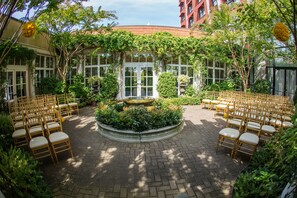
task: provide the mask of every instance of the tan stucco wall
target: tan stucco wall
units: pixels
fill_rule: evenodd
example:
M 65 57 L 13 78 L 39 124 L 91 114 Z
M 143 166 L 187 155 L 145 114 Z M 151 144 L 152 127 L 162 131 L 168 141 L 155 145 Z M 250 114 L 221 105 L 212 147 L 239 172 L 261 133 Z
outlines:
M 18 43 L 24 45 L 24 46 L 35 50 L 39 53 L 50 55 L 49 36 L 43 33 L 41 34 L 35 34 L 33 37 L 27 38 L 21 35 L 18 41 Z M 10 19 L 2 37 L 0 38 L 3 39 L 7 39 L 11 38 L 14 33 L 20 28 L 22 28 L 22 24 L 21 22 L 14 19 Z

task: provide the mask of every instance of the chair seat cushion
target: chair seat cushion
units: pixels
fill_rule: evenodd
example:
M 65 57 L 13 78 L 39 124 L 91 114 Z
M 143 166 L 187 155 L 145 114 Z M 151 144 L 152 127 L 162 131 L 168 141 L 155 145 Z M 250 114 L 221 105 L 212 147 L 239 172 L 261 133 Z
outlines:
M 29 129 L 29 133 L 33 133 L 42 131 L 42 126 L 34 126 Z
M 293 124 L 291 122 L 285 121 L 282 123 L 282 126 L 288 128 L 289 127 L 293 127 Z
M 221 102 L 218 100 L 211 100 L 211 103 L 214 104 L 219 104 Z
M 276 131 L 275 127 L 268 125 L 263 125 L 262 128 L 263 133 L 264 132 L 271 133 L 275 133 Z
M 270 123 L 273 124 L 280 126 L 282 123 L 282 121 L 277 119 L 272 119 L 271 118 Z
M 216 105 L 216 108 L 219 109 L 226 109 L 227 107 L 227 105 L 225 104 L 220 104 Z
M 22 137 L 26 135 L 26 130 L 24 129 L 19 129 L 15 131 L 14 131 L 12 135 L 13 139 L 14 138 Z
M 202 103 L 210 103 L 212 101 L 209 99 L 204 99 L 203 98 Z
M 243 122 L 239 119 L 231 119 L 227 121 L 229 122 L 228 123 L 232 125 L 240 126 L 244 126 L 244 122 Z
M 47 145 L 48 143 L 47 139 L 45 137 L 41 136 L 33 138 L 30 140 L 29 146 L 31 149 L 34 148 L 36 148 Z
M 254 145 L 257 145 L 259 142 L 259 137 L 257 135 L 250 133 L 244 133 L 239 137 L 239 141 L 247 143 Z
M 61 108 L 67 108 L 69 106 L 66 104 L 59 104 L 58 107 Z
M 69 106 L 78 106 L 78 103 L 72 102 L 73 103 L 68 103 Z
M 231 128 L 226 128 L 222 129 L 219 133 L 219 135 L 220 135 L 228 137 L 235 138 L 235 139 L 239 137 L 239 131 L 235 129 Z
M 44 127 L 45 129 L 49 129 L 58 128 L 60 127 L 60 124 L 56 122 L 49 122 L 51 123 L 47 123 L 47 126 L 45 123 Z
M 260 124 L 255 122 L 247 122 L 247 128 L 252 129 L 260 129 Z
M 51 134 L 50 133 L 49 140 L 51 143 L 52 143 L 60 141 L 69 139 L 69 136 L 64 132 L 56 132 Z

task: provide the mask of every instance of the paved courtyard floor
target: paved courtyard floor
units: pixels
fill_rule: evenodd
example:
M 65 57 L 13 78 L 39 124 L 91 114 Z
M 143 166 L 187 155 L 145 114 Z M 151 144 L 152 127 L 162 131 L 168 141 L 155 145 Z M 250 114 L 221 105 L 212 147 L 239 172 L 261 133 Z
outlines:
M 47 182 L 53 190 L 55 197 L 154 197 L 164 198 L 209 197 L 229 197 L 232 186 L 238 174 L 247 165 L 248 159 L 243 156 L 237 160 L 231 159 L 229 150 L 220 149 L 217 153 L 215 149 L 218 133 L 225 125 L 224 119 L 220 116 L 215 115 L 213 111 L 205 109 L 200 106 L 185 106 L 184 118 L 185 126 L 181 133 L 169 139 L 161 141 L 148 143 L 123 143 L 110 140 L 97 133 L 94 115 L 95 107 L 87 107 L 80 109 L 79 116 L 75 115 L 66 118 L 63 127 L 64 131 L 69 134 L 73 149 L 74 157 L 73 160 L 68 152 L 59 154 L 59 163 L 54 165 L 50 160 L 43 162 L 42 169 Z

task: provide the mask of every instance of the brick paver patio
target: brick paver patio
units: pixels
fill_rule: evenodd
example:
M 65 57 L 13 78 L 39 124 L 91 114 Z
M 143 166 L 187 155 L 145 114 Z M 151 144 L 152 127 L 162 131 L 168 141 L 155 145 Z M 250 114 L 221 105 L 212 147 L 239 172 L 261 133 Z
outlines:
M 95 107 L 86 107 L 81 109 L 79 116 L 75 115 L 67 118 L 63 125 L 64 131 L 68 133 L 70 137 L 74 153 L 75 159 L 71 159 L 68 153 L 61 154 L 59 163 L 54 165 L 50 161 L 45 161 L 42 167 L 47 182 L 54 190 L 55 197 L 158 197 L 171 198 L 175 197 L 179 198 L 192 197 L 230 197 L 231 187 L 240 171 L 246 166 L 246 161 L 232 160 L 229 155 L 230 151 L 221 149 L 216 153 L 215 149 L 218 133 L 225 125 L 225 121 L 219 116 L 214 116 L 214 111 L 202 109 L 202 106 L 185 106 L 185 126 L 183 132 L 174 137 L 163 141 L 149 143 L 135 144 L 116 142 L 103 137 L 96 131 L 96 125 L 94 117 Z

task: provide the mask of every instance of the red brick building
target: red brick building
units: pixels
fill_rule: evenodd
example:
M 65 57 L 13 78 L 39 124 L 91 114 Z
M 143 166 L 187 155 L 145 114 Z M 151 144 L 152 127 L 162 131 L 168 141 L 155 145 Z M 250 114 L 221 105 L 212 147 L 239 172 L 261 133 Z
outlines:
M 211 10 L 215 7 L 219 7 L 221 3 L 225 3 L 229 4 L 235 2 L 240 2 L 240 0 L 179 0 L 180 14 L 180 26 L 183 28 L 190 28 L 192 27 L 194 23 L 200 24 L 204 23 Z

